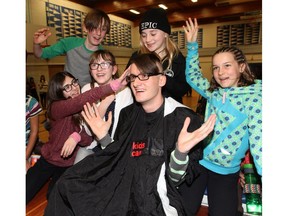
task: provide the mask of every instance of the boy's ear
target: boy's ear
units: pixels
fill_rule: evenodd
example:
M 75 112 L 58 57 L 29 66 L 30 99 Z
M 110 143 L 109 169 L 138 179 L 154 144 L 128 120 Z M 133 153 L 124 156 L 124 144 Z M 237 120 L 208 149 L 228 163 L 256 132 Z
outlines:
M 163 87 L 166 83 L 167 77 L 166 79 L 166 75 L 161 75 L 159 81 L 159 86 Z
M 88 32 L 85 25 L 83 24 L 82 26 L 83 32 L 87 33 Z

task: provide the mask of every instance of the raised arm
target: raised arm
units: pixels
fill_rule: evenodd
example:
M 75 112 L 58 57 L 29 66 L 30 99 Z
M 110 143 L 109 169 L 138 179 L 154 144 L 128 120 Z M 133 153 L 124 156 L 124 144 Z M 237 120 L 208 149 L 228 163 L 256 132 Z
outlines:
M 188 132 L 187 130 L 190 123 L 190 119 L 188 116 L 185 120 L 184 124 L 180 133 L 178 137 L 177 147 L 176 148 L 182 153 L 187 153 L 196 145 L 201 141 L 205 139 L 210 133 L 212 131 L 213 131 L 216 120 L 216 115 L 212 114 L 202 126 L 196 130 L 192 132 Z
M 41 43 L 48 39 L 51 35 L 53 33 L 49 32 L 49 28 L 43 28 L 38 30 L 34 33 L 33 40 L 33 52 L 35 56 L 35 57 L 40 58 L 42 54 L 42 50 Z
M 51 104 L 51 110 L 50 108 L 51 116 L 52 116 L 54 120 L 78 113 L 82 111 L 83 107 L 87 102 L 92 103 L 99 100 L 99 99 L 107 96 L 123 89 L 127 84 L 126 77 L 128 72 L 127 70 L 117 79 L 112 81 L 108 84 L 98 87 L 93 88 L 85 92 L 74 98 L 72 98 L 64 100 L 56 101 Z
M 188 132 L 187 130 L 190 123 L 190 118 L 188 117 L 185 119 L 184 124 L 178 138 L 176 149 L 171 153 L 169 167 L 169 176 L 172 181 L 176 184 L 185 176 L 186 170 L 189 162 L 189 158 L 188 154 L 190 150 L 204 139 L 213 131 L 216 120 L 216 115 L 214 114 L 213 113 L 201 127 L 196 130 L 192 132 Z
M 187 83 L 196 91 L 205 98 L 208 98 L 211 93 L 208 90 L 210 86 L 209 80 L 205 77 L 204 77 L 200 68 L 199 61 L 198 45 L 197 41 L 198 29 L 198 25 L 197 20 L 198 19 L 194 18 L 194 24 L 191 18 L 189 18 L 186 22 L 186 26 L 183 26 L 187 42 L 187 52 L 188 50 L 186 57 L 186 68 L 185 72 L 186 78 Z
M 183 27 L 186 37 L 187 42 L 195 42 L 197 41 L 198 31 L 198 25 L 197 20 L 198 19 L 194 18 L 194 23 L 193 23 L 191 18 L 189 18 L 188 21 L 186 19 L 185 23 L 186 21 L 186 26 L 183 26 Z
M 88 103 L 84 106 L 84 111 L 80 112 L 83 117 L 86 123 L 88 124 L 95 135 L 102 148 L 104 148 L 109 144 L 110 144 L 112 140 L 108 133 L 110 126 L 111 128 L 112 120 L 112 112 L 109 112 L 108 119 L 105 121 L 100 115 L 96 104 L 94 102 L 92 106 Z

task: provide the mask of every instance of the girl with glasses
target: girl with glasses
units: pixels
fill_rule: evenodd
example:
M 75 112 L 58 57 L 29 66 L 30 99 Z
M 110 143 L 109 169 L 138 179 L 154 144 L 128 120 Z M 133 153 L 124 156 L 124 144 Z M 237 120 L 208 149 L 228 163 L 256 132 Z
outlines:
M 92 137 L 87 134 L 81 125 L 82 121 L 80 114 L 84 104 L 87 102 L 92 103 L 104 97 L 114 93 L 123 88 L 126 84 L 126 72 L 124 72 L 120 78 L 112 81 L 108 84 L 98 88 L 94 88 L 80 95 L 80 87 L 77 79 L 73 75 L 65 71 L 56 74 L 50 79 L 48 89 L 48 101 L 47 112 L 51 127 L 49 131 L 49 141 L 42 146 L 41 151 L 41 157 L 33 167 L 29 169 L 26 175 L 26 204 L 28 204 L 31 200 L 47 181 L 51 178 L 47 194 L 47 199 L 55 183 L 64 171 L 69 167 L 73 165 L 79 145 L 86 146 L 92 143 Z
M 45 212 L 45 216 L 86 215 L 110 216 L 115 215 L 146 215 L 169 216 L 185 216 L 182 201 L 176 188 L 179 182 L 186 180 L 181 175 L 186 172 L 197 174 L 198 162 L 202 155 L 201 144 L 196 145 L 211 132 L 216 120 L 214 115 L 201 126 L 202 122 L 199 116 L 189 108 L 171 98 L 165 98 L 161 91 L 166 81 L 166 76 L 162 74 L 163 69 L 159 59 L 155 54 L 141 54 L 132 61 L 129 73 L 137 78 L 130 84 L 136 102 L 122 109 L 120 114 L 118 124 L 112 141 L 108 131 L 110 127 L 112 116 L 108 117 L 108 121 L 104 121 L 100 115 L 96 103 L 91 106 L 88 102 L 81 113 L 95 135 L 100 144 L 107 147 L 87 157 L 67 170 L 58 181 L 51 195 Z M 143 80 L 139 74 L 149 74 L 156 74 Z M 191 182 L 193 177 L 188 174 Z
M 93 53 L 90 58 L 90 63 L 89 65 L 90 69 L 90 73 L 93 81 L 85 85 L 81 90 L 82 93 L 87 91 L 96 87 L 102 86 L 110 83 L 118 77 L 118 68 L 116 64 L 116 60 L 114 55 L 110 51 L 106 50 L 98 50 Z M 109 129 L 109 136 L 114 137 L 115 130 L 118 122 L 120 111 L 125 107 L 133 103 L 133 97 L 131 91 L 128 86 L 124 88 L 124 89 L 99 100 L 93 101 L 96 103 L 101 116 L 104 120 L 108 120 L 108 114 L 111 110 L 112 114 L 112 123 Z M 88 155 L 104 147 L 104 146 L 99 145 L 95 138 L 92 143 L 88 146 L 84 147 L 80 147 L 77 153 L 74 163 L 77 163 Z M 88 134 L 93 134 L 85 124 L 85 129 Z

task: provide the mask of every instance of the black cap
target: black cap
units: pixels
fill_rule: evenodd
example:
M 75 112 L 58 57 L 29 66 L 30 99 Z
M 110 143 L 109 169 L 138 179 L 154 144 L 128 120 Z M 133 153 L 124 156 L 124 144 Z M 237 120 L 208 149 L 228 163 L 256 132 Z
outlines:
M 170 25 L 168 21 L 167 15 L 165 10 L 161 8 L 154 8 L 145 12 L 141 21 L 139 25 L 139 33 L 140 33 L 145 29 L 159 29 L 169 34 L 169 36 L 171 32 L 171 28 Z

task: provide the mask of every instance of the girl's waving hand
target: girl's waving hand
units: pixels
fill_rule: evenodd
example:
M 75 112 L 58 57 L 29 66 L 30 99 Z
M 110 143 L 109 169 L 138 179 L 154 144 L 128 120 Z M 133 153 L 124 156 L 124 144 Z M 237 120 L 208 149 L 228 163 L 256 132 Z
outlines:
M 191 18 L 189 18 L 188 21 L 186 19 L 185 23 L 186 21 L 186 26 L 183 25 L 183 28 L 186 35 L 186 38 L 187 42 L 193 42 L 197 41 L 198 29 L 198 25 L 197 20 L 198 19 L 194 18 L 194 24 Z

